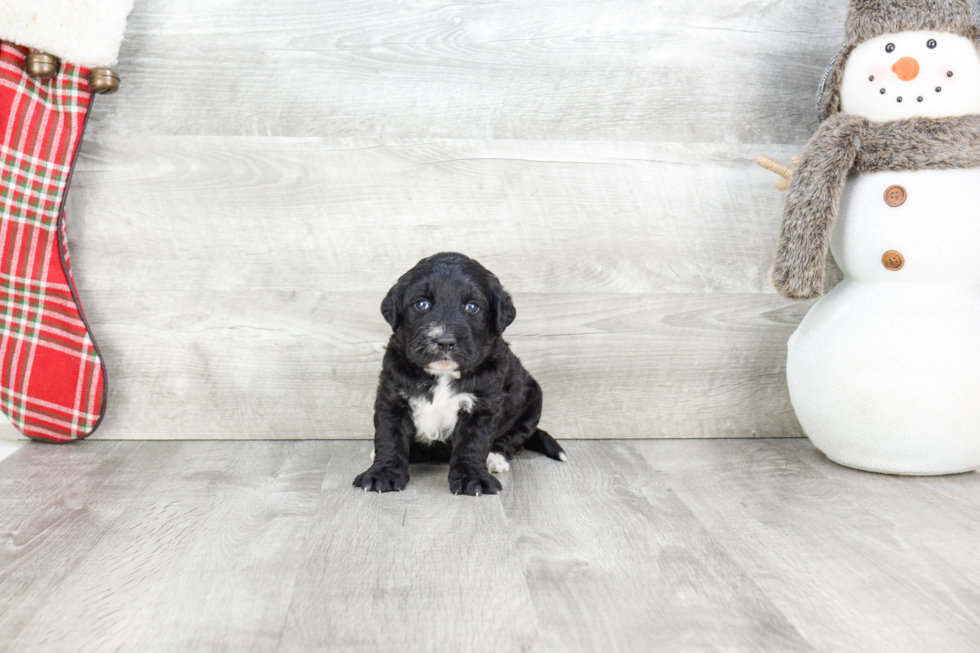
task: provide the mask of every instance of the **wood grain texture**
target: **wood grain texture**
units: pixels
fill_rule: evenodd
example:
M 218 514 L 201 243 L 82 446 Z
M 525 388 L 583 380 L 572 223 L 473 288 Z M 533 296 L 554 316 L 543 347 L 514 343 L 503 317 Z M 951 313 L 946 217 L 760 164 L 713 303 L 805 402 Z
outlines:
M 273 293 L 268 301 L 249 301 L 236 310 L 227 294 L 213 294 L 191 307 L 183 294 L 157 295 L 157 315 L 165 315 L 167 299 L 184 321 L 165 318 L 169 328 L 144 325 L 147 314 L 120 302 L 114 324 L 92 323 L 107 334 L 103 351 L 111 370 L 119 370 L 110 386 L 112 409 L 96 438 L 373 438 L 373 400 L 388 330 L 370 296 L 352 293 L 312 293 L 308 297 Z M 785 342 L 799 318 L 799 308 L 772 296 L 633 295 L 599 296 L 529 294 L 515 296 L 521 310 L 507 340 L 545 390 L 542 426 L 560 438 L 778 436 L 799 431 L 783 381 Z
M 510 2 L 403 0 L 245 2 L 148 0 L 136 4 L 121 57 L 122 91 L 96 100 L 68 200 L 69 231 L 76 281 L 109 370 L 109 413 L 96 437 L 116 439 L 215 438 L 370 438 L 372 399 L 387 333 L 376 308 L 394 280 L 420 258 L 446 249 L 466 252 L 497 273 L 518 299 L 518 318 L 509 337 L 546 389 L 545 421 L 563 438 L 799 436 L 783 380 L 785 341 L 808 307 L 776 298 L 768 278 L 784 195 L 771 187 L 775 176 L 753 164 L 760 151 L 787 161 L 814 129 L 813 91 L 842 34 L 844 4 L 749 0 L 666 3 L 635 0 Z
M 367 148 L 285 139 L 210 139 L 140 138 L 132 149 L 96 138 L 76 176 L 73 200 L 79 217 L 70 233 L 82 297 L 109 368 L 111 410 L 97 438 L 158 438 L 371 437 L 371 405 L 388 328 L 379 315 L 380 300 L 401 272 L 435 249 L 462 249 L 495 271 L 517 298 L 518 319 L 507 335 L 546 390 L 546 422 L 565 437 L 651 437 L 782 436 L 799 432 L 782 379 L 786 340 L 807 308 L 778 298 L 768 286 L 769 253 L 775 245 L 780 196 L 754 167 L 747 147 L 569 143 L 525 144 L 490 142 Z M 712 194 L 723 188 L 738 212 L 730 215 Z M 760 221 L 759 205 L 772 216 Z M 628 196 L 633 206 L 616 210 Z M 538 160 L 548 154 L 565 162 Z
M 149 127 L 162 134 L 293 136 L 366 136 L 374 138 L 441 138 L 792 143 L 807 139 L 816 125 L 814 96 L 826 63 L 842 43 L 845 3 L 708 0 L 684 2 L 633 0 L 535 0 L 516 2 L 417 0 L 366 0 L 326 3 L 316 0 L 289 0 L 277 3 L 149 0 L 136 4 L 119 57 L 126 101 L 112 100 L 111 110 L 99 114 L 93 127 L 106 132 L 143 132 Z
M 542 640 L 548 650 L 577 652 L 630 650 L 689 651 L 715 650 L 796 651 L 813 650 L 756 586 L 655 471 L 625 442 L 607 441 L 599 443 L 567 443 L 568 463 L 559 466 L 542 457 L 528 455 L 517 460 L 512 485 L 501 496 L 541 627 Z
M 833 464 L 806 441 L 731 441 L 713 442 L 709 448 L 699 443 L 660 442 L 655 448 L 637 442 L 636 448 L 693 512 L 787 619 L 819 650 L 973 650 L 980 635 L 980 595 L 977 591 L 976 544 L 978 534 L 976 500 L 980 491 L 980 475 L 973 473 L 937 478 L 896 477 L 856 471 Z
M 114 443 L 82 443 L 72 448 L 70 455 L 40 444 L 29 443 L 0 464 L 0 588 L 0 648 L 12 641 L 36 615 L 37 607 L 30 604 L 55 591 L 67 573 L 97 546 L 109 526 L 120 517 L 126 506 L 123 489 L 136 492 L 145 481 L 131 467 L 133 452 Z
M 197 293 L 213 290 L 333 290 L 380 293 L 378 303 L 399 275 L 421 258 L 437 251 L 462 251 L 486 263 L 512 291 L 523 292 L 775 294 L 768 276 L 785 195 L 771 187 L 774 175 L 753 163 L 757 145 L 476 141 L 388 144 L 352 140 L 198 137 L 146 137 L 106 138 L 88 137 L 75 176 L 70 200 L 72 252 L 86 272 L 77 280 L 86 294 L 121 281 L 152 291 L 170 290 Z M 787 160 L 793 148 L 781 147 L 773 153 Z
M 109 512 L 113 518 L 100 521 L 95 544 L 90 520 L 62 519 L 49 526 L 50 518 L 34 515 L 31 504 L 39 499 L 20 497 L 20 507 L 7 503 L 0 532 L 19 527 L 17 540 L 36 541 L 27 535 L 45 526 L 45 539 L 59 548 L 30 546 L 17 548 L 4 564 L 16 567 L 22 580 L 19 594 L 2 593 L 4 602 L 14 607 L 15 627 L 0 623 L 3 651 L 264 651 L 275 650 L 299 567 L 304 538 L 309 529 L 329 452 L 308 442 L 219 444 L 199 443 L 91 443 L 81 450 L 87 455 L 97 446 L 110 463 L 81 465 L 73 454 L 79 447 L 30 446 L 10 459 L 1 476 L 3 483 L 29 489 L 55 505 L 68 500 L 75 504 L 74 513 Z M 48 480 L 48 487 L 39 487 L 35 479 Z M 36 582 L 58 575 L 58 582 Z M 30 474 L 33 489 L 22 475 Z
M 980 474 L 934 478 L 901 478 L 857 472 L 832 464 L 802 439 L 567 441 L 567 464 L 526 452 L 516 457 L 499 495 L 470 498 L 449 494 L 446 465 L 412 465 L 409 487 L 401 493 L 369 494 L 351 487 L 352 478 L 369 464 L 367 442 L 89 442 L 65 446 L 29 444 L 0 464 L 0 651 L 405 651 L 669 652 L 676 651 L 974 651 L 980 632 L 980 598 L 977 594 Z
M 315 526 L 308 539 L 303 566 L 280 643 L 280 651 L 377 651 L 400 650 L 437 651 L 534 651 L 539 629 L 534 608 L 515 553 L 512 534 L 498 498 L 475 502 L 448 492 L 447 465 L 412 465 L 409 490 L 398 493 L 366 493 L 350 486 L 355 474 L 369 467 L 370 444 L 329 443 L 330 449 L 344 452 L 329 459 Z M 501 478 L 507 492 L 510 478 Z

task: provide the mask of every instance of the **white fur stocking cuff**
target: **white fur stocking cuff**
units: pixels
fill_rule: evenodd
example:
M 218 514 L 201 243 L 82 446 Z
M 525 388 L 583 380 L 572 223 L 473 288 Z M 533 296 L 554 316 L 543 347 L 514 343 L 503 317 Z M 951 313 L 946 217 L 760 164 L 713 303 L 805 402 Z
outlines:
M 0 0 L 0 40 L 6 41 L 52 54 L 75 65 L 89 68 L 115 66 L 126 25 L 126 20 L 133 6 L 133 0 Z

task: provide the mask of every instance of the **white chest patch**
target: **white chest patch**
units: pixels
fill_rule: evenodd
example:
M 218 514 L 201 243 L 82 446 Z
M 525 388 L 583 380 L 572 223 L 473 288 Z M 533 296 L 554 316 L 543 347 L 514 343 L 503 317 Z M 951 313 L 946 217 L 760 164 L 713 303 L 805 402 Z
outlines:
M 475 404 L 475 397 L 470 393 L 458 393 L 453 386 L 455 375 L 451 373 L 440 373 L 430 402 L 426 397 L 414 397 L 409 400 L 416 429 L 416 440 L 423 443 L 430 443 L 434 441 L 444 441 L 449 438 L 456 426 L 460 411 L 470 412 Z

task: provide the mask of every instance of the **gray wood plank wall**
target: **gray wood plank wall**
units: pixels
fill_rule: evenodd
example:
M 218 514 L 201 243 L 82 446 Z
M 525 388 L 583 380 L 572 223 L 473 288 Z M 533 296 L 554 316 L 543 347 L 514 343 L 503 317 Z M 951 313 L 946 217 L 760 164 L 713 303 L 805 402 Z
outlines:
M 546 391 L 543 425 L 559 438 L 784 436 L 800 434 L 784 384 L 785 342 L 809 307 L 778 298 L 767 279 L 784 195 L 771 187 L 775 177 L 752 163 L 757 152 L 789 159 L 816 129 L 813 97 L 825 64 L 841 41 L 846 2 L 729 0 L 313 1 L 137 0 L 120 57 L 121 91 L 95 103 L 69 199 L 69 235 L 79 290 L 110 372 L 109 411 L 99 438 L 370 438 L 374 389 L 388 329 L 379 312 L 380 301 L 397 276 L 427 254 L 455 249 L 480 259 L 513 291 L 519 312 L 508 339 Z

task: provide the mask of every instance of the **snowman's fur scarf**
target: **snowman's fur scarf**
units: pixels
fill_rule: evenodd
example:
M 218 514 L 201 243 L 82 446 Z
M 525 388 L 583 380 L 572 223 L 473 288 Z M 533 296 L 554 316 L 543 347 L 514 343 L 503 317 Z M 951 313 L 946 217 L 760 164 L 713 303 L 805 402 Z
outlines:
M 773 283 L 782 295 L 794 299 L 811 299 L 823 295 L 826 262 L 832 225 L 837 217 L 846 177 L 852 172 L 907 171 L 980 167 L 980 115 L 936 119 L 916 118 L 880 123 L 847 114 L 836 114 L 824 122 L 805 148 L 791 182 L 782 220 L 781 234 L 773 272 Z
M 839 91 L 845 66 L 852 50 L 861 43 L 883 34 L 929 30 L 956 34 L 972 40 L 980 47 L 980 28 L 974 23 L 971 3 L 966 0 L 851 0 L 845 27 L 845 43 L 828 68 L 819 92 L 818 113 L 820 120 L 824 120 L 840 111 Z

